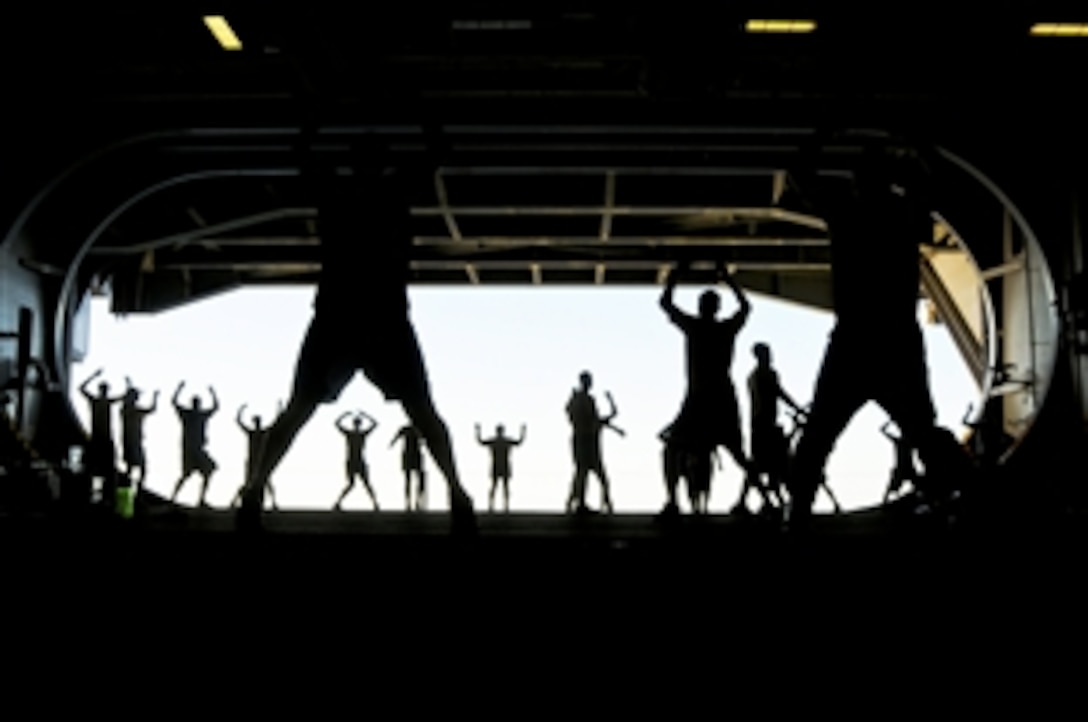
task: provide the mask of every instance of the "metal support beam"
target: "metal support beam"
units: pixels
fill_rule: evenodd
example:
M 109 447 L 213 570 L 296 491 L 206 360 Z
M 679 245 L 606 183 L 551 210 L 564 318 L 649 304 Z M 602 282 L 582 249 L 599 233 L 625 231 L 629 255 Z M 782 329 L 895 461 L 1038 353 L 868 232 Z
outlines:
M 94 246 L 87 252 L 92 255 L 119 255 L 140 254 L 170 246 L 183 246 L 209 237 L 279 220 L 294 218 L 314 218 L 318 214 L 315 208 L 283 208 L 275 210 L 244 216 L 201 228 L 163 237 L 142 243 L 123 246 Z
M 595 285 L 603 285 L 605 279 L 606 267 L 604 263 L 598 263 L 595 268 Z
M 434 177 L 435 188 L 439 206 L 438 211 L 442 216 L 444 220 L 451 238 L 455 241 L 460 242 L 462 238 L 461 234 L 448 202 L 447 190 L 442 175 L 441 170 L 435 172 Z M 416 209 L 412 209 L 414 216 Z
M 530 267 L 533 285 L 542 285 L 542 269 L 540 263 L 532 263 Z
M 983 280 L 987 281 L 1017 273 L 1022 271 L 1024 267 L 1023 255 L 1022 253 L 1016 258 L 1010 262 L 981 271 L 980 275 Z
M 467 276 L 469 280 L 472 285 L 480 285 L 480 280 L 476 269 L 473 264 L 465 264 L 464 268 Z
M 981 388 L 985 380 L 988 365 L 984 348 L 977 341 L 955 302 L 945 287 L 939 275 L 925 256 L 921 254 L 919 258 L 921 283 L 926 296 L 934 303 L 940 316 L 944 321 L 961 355 L 964 359 L 976 382 Z
M 612 210 L 614 206 L 616 176 L 614 171 L 608 171 L 605 176 L 605 195 L 604 206 L 605 210 L 602 214 L 599 237 L 601 241 L 608 241 L 611 233 L 612 217 Z

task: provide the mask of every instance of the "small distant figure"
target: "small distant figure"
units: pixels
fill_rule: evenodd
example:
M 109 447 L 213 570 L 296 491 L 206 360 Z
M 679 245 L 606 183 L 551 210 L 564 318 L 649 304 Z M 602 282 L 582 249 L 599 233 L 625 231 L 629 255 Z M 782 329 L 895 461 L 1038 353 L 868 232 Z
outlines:
M 902 495 L 903 487 L 909 483 L 914 487 L 917 483 L 918 475 L 914 463 L 914 449 L 907 439 L 900 433 L 897 437 L 888 430 L 892 422 L 889 420 L 884 423 L 880 429 L 881 433 L 893 443 L 895 451 L 895 464 L 891 472 L 888 485 L 883 498 L 883 503 L 888 504 L 893 494 Z
M 494 511 L 494 498 L 497 487 L 501 481 L 503 494 L 504 511 L 509 513 L 509 482 L 511 475 L 511 470 L 509 458 L 511 448 L 521 445 L 525 441 L 526 429 L 524 423 L 521 427 L 519 437 L 515 440 L 505 436 L 503 424 L 497 425 L 495 436 L 486 440 L 482 438 L 480 425 L 476 424 L 475 429 L 477 442 L 489 448 L 492 456 L 491 479 L 491 486 L 489 494 L 489 511 Z
M 352 414 L 345 411 L 336 421 L 336 427 L 344 435 L 347 447 L 346 472 L 347 484 L 334 505 L 334 510 L 339 511 L 342 507 L 342 503 L 354 486 L 355 478 L 358 477 L 369 496 L 375 511 L 379 511 L 379 505 L 369 480 L 368 469 L 364 455 L 364 449 L 367 438 L 378 426 L 376 420 L 360 410 L 354 417 L 350 428 L 343 425 L 343 420 Z M 370 422 L 365 429 L 362 425 L 364 419 Z
M 590 393 L 593 378 L 587 370 L 580 374 L 580 387 L 573 391 L 566 408 L 567 415 L 573 428 L 572 447 L 575 469 L 571 490 L 567 502 L 567 511 L 573 513 L 584 513 L 589 511 L 585 500 L 588 475 L 592 471 L 601 483 L 601 509 L 608 513 L 613 511 L 608 478 L 604 468 L 600 447 L 601 430 L 608 427 L 623 437 L 624 432 L 612 423 L 618 412 L 611 393 L 604 393 L 611 409 L 606 416 L 600 415 L 593 397 Z
M 248 477 L 263 450 L 269 428 L 262 425 L 262 418 L 258 415 L 252 415 L 251 420 L 252 426 L 247 427 L 243 420 L 244 411 L 247 405 L 243 404 L 239 409 L 236 416 L 236 424 L 247 435 L 247 448 L 246 471 Z M 273 486 L 269 482 L 267 489 L 272 510 L 278 510 L 275 498 L 275 492 Z M 239 489 L 231 505 L 233 507 L 240 505 L 245 488 L 244 483 Z
M 80 391 L 91 406 L 91 426 L 90 441 L 86 459 L 86 469 L 91 477 L 101 477 L 107 485 L 112 485 L 116 478 L 116 453 L 112 429 L 112 420 L 111 409 L 113 405 L 124 401 L 124 395 L 110 398 L 108 384 L 103 382 L 98 385 L 98 396 L 92 395 L 88 389 L 91 382 L 101 376 L 103 369 L 98 369 L 80 385 Z
M 760 341 L 751 348 L 758 364 L 749 376 L 751 453 L 756 480 L 765 474 L 767 478 L 766 488 L 777 504 L 781 505 L 789 452 L 787 436 L 778 421 L 778 404 L 781 400 L 798 415 L 803 416 L 803 410 L 782 388 L 777 373 L 773 367 L 770 347 Z M 750 484 L 745 483 L 738 505 L 745 505 Z
M 405 425 L 399 430 L 390 443 L 390 448 L 399 440 L 403 440 L 402 465 L 405 482 L 405 510 L 424 511 L 427 505 L 426 486 L 426 479 L 421 450 L 423 439 L 421 432 L 414 425 Z M 412 474 L 416 475 L 417 482 L 413 501 L 411 478 Z
M 206 497 L 211 475 L 217 470 L 217 465 L 206 450 L 206 429 L 208 420 L 219 410 L 219 402 L 214 389 L 208 386 L 213 405 L 207 410 L 202 409 L 200 397 L 193 395 L 189 409 L 180 405 L 180 395 L 185 382 L 180 382 L 172 398 L 172 403 L 182 424 L 182 473 L 176 484 L 170 500 L 174 501 L 184 484 L 194 471 L 203 478 L 198 506 L 207 508 Z
M 156 411 L 159 392 L 154 390 L 150 407 L 140 408 L 137 403 L 141 392 L 133 386 L 130 378 L 126 377 L 126 388 L 121 408 L 123 459 L 126 467 L 123 475 L 131 482 L 135 484 L 137 494 L 141 493 L 146 473 L 146 459 L 143 434 L 143 423 L 147 416 Z

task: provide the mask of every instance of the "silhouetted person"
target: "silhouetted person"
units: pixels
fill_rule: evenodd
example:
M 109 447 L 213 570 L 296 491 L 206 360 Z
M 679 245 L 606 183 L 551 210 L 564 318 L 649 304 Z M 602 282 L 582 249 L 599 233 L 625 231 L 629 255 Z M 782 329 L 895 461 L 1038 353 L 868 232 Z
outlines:
M 914 450 L 907 439 L 901 435 L 897 436 L 892 434 L 888 429 L 891 422 L 889 421 L 884 423 L 880 429 L 881 433 L 892 442 L 895 452 L 895 461 L 883 499 L 884 505 L 889 502 L 892 494 L 898 494 L 907 483 L 914 484 L 917 478 L 913 457 Z
M 867 144 L 851 180 L 836 191 L 829 184 L 837 181 L 800 176 L 799 190 L 828 224 L 831 246 L 832 294 L 836 320 L 819 374 L 805 430 L 798 441 L 789 475 L 791 527 L 800 527 L 810 517 L 813 500 L 834 444 L 856 411 L 869 400 L 875 400 L 916 447 L 927 472 L 943 489 L 942 497 L 950 492 L 951 475 L 968 466 L 965 455 L 947 449 L 948 436 L 935 426 L 935 410 L 931 399 L 923 338 L 916 318 L 919 289 L 919 245 L 931 237 L 933 224 L 923 166 L 905 150 L 896 150 L 884 144 Z
M 136 484 L 137 493 L 141 492 L 146 473 L 146 456 L 144 447 L 143 426 L 145 418 L 156 410 L 159 393 L 157 390 L 153 393 L 151 405 L 145 408 L 139 407 L 137 403 L 140 395 L 139 390 L 133 387 L 130 379 L 126 376 L 126 388 L 121 407 L 123 459 L 125 463 L 125 477 Z M 136 477 L 132 478 L 135 471 Z
M 99 369 L 81 384 L 80 391 L 91 406 L 91 430 L 85 468 L 91 477 L 101 477 L 104 481 L 107 492 L 111 490 L 117 474 L 115 445 L 112 433 L 112 406 L 124 400 L 124 395 L 110 398 L 108 384 L 104 382 L 98 385 L 98 396 L 92 395 L 88 389 L 91 382 L 102 374 L 103 370 Z
M 749 374 L 748 383 L 750 411 L 751 457 L 757 476 L 766 474 L 768 491 L 781 506 L 781 496 L 788 459 L 788 441 L 783 429 L 778 423 L 778 404 L 781 400 L 798 414 L 803 416 L 803 409 L 782 389 L 777 373 L 773 367 L 770 347 L 761 342 L 755 344 L 752 350 L 757 362 L 756 368 Z M 742 490 L 742 496 L 738 504 L 745 504 L 748 487 L 747 483 Z
M 413 427 L 419 430 L 447 482 L 454 527 L 471 532 L 476 528 L 472 500 L 460 484 L 447 428 L 434 406 L 423 359 L 409 315 L 407 288 L 411 234 L 408 197 L 402 185 L 406 175 L 368 157 L 348 178 L 338 178 L 331 168 L 315 175 L 321 242 L 322 263 L 312 319 L 298 356 L 293 389 L 287 407 L 271 428 L 260 463 L 249 480 L 238 520 L 241 526 L 258 526 L 263 488 L 297 434 L 319 404 L 333 402 L 359 369 L 391 400 L 399 400 Z
M 681 449 L 686 454 L 694 454 L 709 461 L 711 453 L 720 445 L 725 447 L 745 473 L 745 485 L 737 509 L 743 509 L 743 498 L 751 483 L 760 491 L 766 504 L 771 505 L 769 497 L 755 476 L 752 464 L 743 450 L 739 411 L 734 387 L 730 375 L 735 338 L 747 320 L 751 307 L 745 295 L 729 273 L 719 264 L 717 268 L 717 276 L 728 284 L 739 306 L 737 313 L 720 321 L 716 317 L 720 307 L 720 298 L 714 290 L 707 290 L 699 297 L 699 316 L 690 316 L 679 310 L 673 300 L 678 276 L 687 271 L 686 267 L 670 270 L 660 301 L 661 307 L 672 321 L 684 334 L 686 343 L 687 390 L 679 413 L 671 425 L 661 433 L 666 442 L 663 455 L 667 502 L 662 514 L 669 515 L 677 512 L 676 491 L 680 475 Z
M 191 402 L 191 407 L 187 409 L 180 404 L 180 394 L 185 382 L 180 382 L 172 398 L 172 403 L 182 424 L 182 471 L 171 497 L 171 501 L 175 500 L 187 479 L 196 471 L 203 479 L 198 503 L 202 507 L 207 507 L 206 496 L 211 476 L 217 468 L 217 464 L 210 456 L 206 448 L 207 438 L 206 433 L 207 421 L 219 410 L 219 403 L 214 388 L 208 387 L 213 406 L 206 410 L 202 409 L 200 397 L 193 395 Z
M 405 482 L 405 504 L 406 510 L 422 511 L 426 509 L 426 480 L 421 449 L 422 436 L 419 430 L 409 424 L 399 430 L 390 443 L 390 448 L 399 440 L 403 440 L 402 461 L 402 466 Z M 417 481 L 414 504 L 412 490 L 411 478 L 414 473 Z
M 268 427 L 263 426 L 261 416 L 255 414 L 251 418 L 251 426 L 246 426 L 243 420 L 243 413 L 247 405 L 243 404 L 239 409 L 236 416 L 236 425 L 246 434 L 247 440 L 246 472 L 248 476 L 261 453 L 268 434 Z M 274 488 L 270 482 L 267 489 L 272 509 L 277 510 Z M 241 485 L 232 502 L 231 507 L 241 504 L 245 485 Z
M 589 473 L 593 472 L 601 483 L 602 509 L 610 514 L 613 510 L 608 479 L 604 468 L 600 447 L 600 436 L 603 428 L 608 427 L 623 436 L 623 431 L 613 425 L 612 421 L 618 413 L 613 398 L 608 391 L 605 395 L 610 405 L 610 413 L 604 417 L 599 414 L 594 398 L 590 393 L 592 378 L 589 372 L 581 372 L 580 377 L 580 387 L 573 391 L 565 410 L 572 426 L 572 448 L 575 470 L 567 506 L 568 512 L 587 512 L 586 489 Z
M 526 429 L 525 424 L 521 426 L 519 438 L 515 440 L 504 435 L 504 425 L 497 425 L 495 436 L 486 440 L 482 438 L 480 425 L 476 424 L 475 429 L 477 442 L 488 447 L 492 455 L 491 478 L 491 485 L 489 495 L 489 511 L 494 511 L 494 496 L 500 481 L 502 486 L 504 506 L 504 511 L 509 511 L 509 482 L 511 475 L 511 470 L 509 458 L 511 448 L 521 445 L 525 439 Z
M 351 415 L 351 411 L 342 414 L 336 421 L 336 427 L 344 435 L 347 448 L 346 467 L 346 485 L 334 506 L 334 510 L 340 510 L 343 501 L 354 486 L 356 477 L 358 477 L 369 496 L 375 511 L 379 511 L 379 505 L 369 480 L 368 469 L 364 455 L 365 444 L 368 437 L 378 425 L 375 419 L 361 411 L 354 416 L 351 428 L 343 425 L 343 420 Z M 369 425 L 364 428 L 361 423 L 365 420 L 369 420 Z

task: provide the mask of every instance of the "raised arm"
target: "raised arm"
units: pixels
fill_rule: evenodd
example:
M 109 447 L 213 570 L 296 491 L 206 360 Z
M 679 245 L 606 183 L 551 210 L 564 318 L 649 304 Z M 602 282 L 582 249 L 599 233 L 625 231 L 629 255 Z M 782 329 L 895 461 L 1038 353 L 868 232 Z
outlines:
M 480 424 L 476 423 L 474 429 L 475 427 L 475 436 L 478 443 L 482 445 L 485 444 L 481 434 L 481 429 Z
M 678 325 L 682 325 L 687 316 L 675 306 L 674 299 L 674 293 L 678 277 L 687 270 L 687 263 L 678 266 L 674 266 L 670 271 L 666 279 L 665 287 L 660 298 L 659 304 L 669 317 L 672 322 Z
M 880 429 L 880 432 L 887 438 L 892 441 L 898 441 L 898 438 L 892 435 L 888 430 L 889 425 L 891 421 L 886 421 Z
M 351 415 L 351 411 L 344 411 L 335 421 L 335 427 L 343 433 L 347 433 L 348 429 L 345 428 L 342 423 L 344 419 Z
M 239 427 L 244 431 L 248 433 L 252 430 L 246 426 L 243 421 L 243 412 L 247 405 L 243 404 L 238 410 L 236 417 L 236 422 Z
M 389 446 L 391 449 L 395 445 L 398 440 L 404 436 L 406 431 L 407 427 L 402 427 L 393 437 Z
M 83 396 L 89 400 L 94 398 L 88 389 L 90 383 L 101 375 L 103 371 L 102 369 L 98 369 L 80 385 L 79 389 Z
M 378 422 L 373 417 L 361 410 L 359 412 L 359 416 L 370 423 L 363 432 L 368 434 L 378 427 Z
M 184 385 L 184 381 L 179 383 L 172 397 L 172 404 L 176 410 L 181 411 L 182 409 L 180 402 L 180 396 L 182 389 Z
M 610 413 L 602 419 L 602 422 L 607 424 L 613 420 L 617 416 L 618 412 L 615 402 L 610 392 L 605 392 L 605 395 L 610 407 Z
M 520 432 L 519 437 L 515 444 L 518 445 L 522 444 L 525 440 L 526 436 L 526 425 L 522 424 L 520 428 Z
M 731 318 L 738 326 L 742 326 L 746 322 L 751 310 L 750 302 L 740 286 L 736 282 L 731 272 L 723 267 L 719 263 L 718 270 L 719 276 L 729 287 L 733 293 L 739 307 L 738 312 Z
M 157 402 L 159 395 L 159 390 L 154 390 L 152 397 L 151 405 L 144 410 L 148 413 L 152 413 L 156 411 L 157 407 Z
M 218 411 L 220 407 L 218 398 L 215 391 L 213 387 L 209 386 L 209 391 L 212 401 L 212 406 L 209 410 L 209 415 Z

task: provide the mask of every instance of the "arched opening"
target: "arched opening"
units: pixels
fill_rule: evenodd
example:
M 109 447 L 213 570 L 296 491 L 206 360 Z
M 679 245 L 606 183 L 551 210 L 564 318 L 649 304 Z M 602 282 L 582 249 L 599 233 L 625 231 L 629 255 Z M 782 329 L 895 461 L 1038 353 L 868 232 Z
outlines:
M 751 131 L 720 128 L 657 130 L 601 129 L 447 128 L 448 148 L 437 172 L 417 188 L 414 274 L 417 285 L 653 286 L 661 282 L 663 269 L 678 258 L 722 259 L 734 266 L 745 288 L 817 308 L 828 308 L 826 234 L 821 220 L 780 205 L 784 168 L 794 161 L 808 130 Z M 301 158 L 314 153 L 349 162 L 353 143 L 362 136 L 379 139 L 396 162 L 413 162 L 428 151 L 428 138 L 419 127 L 325 129 L 310 137 L 293 128 L 244 131 L 193 130 L 134 141 L 76 169 L 41 196 L 8 237 L 23 240 L 27 254 L 66 270 L 56 298 L 51 355 L 58 377 L 65 380 L 77 353 L 78 309 L 88 289 L 109 279 L 115 312 L 156 312 L 238 286 L 311 283 L 315 273 L 313 210 L 298 179 Z M 1050 272 L 1030 227 L 1013 204 L 982 173 L 951 152 L 941 151 L 938 176 L 946 205 L 934 209 L 934 238 L 920 249 L 925 297 L 950 333 L 978 388 L 973 422 L 995 417 L 1011 443 L 1002 451 L 1007 457 L 1028 431 L 1044 400 L 1054 366 L 1058 331 Z M 47 237 L 61 240 L 47 247 L 32 240 Z

